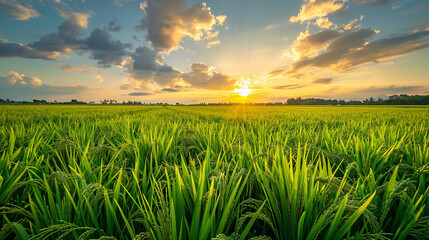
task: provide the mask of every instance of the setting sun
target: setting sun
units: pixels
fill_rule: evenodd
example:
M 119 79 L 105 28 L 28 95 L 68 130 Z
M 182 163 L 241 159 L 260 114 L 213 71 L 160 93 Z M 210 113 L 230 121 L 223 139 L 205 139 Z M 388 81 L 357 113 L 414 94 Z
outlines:
M 241 78 L 237 80 L 235 84 L 234 83 L 235 88 L 233 91 L 243 97 L 246 97 L 252 93 L 254 86 L 260 83 L 259 81 L 250 79 L 243 76 Z

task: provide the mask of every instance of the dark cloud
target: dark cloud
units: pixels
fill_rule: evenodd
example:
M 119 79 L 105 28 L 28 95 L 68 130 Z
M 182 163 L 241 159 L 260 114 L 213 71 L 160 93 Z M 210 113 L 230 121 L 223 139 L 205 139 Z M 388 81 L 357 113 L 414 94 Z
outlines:
M 156 50 L 152 50 L 147 47 L 139 47 L 131 54 L 129 62 L 125 65 L 133 80 L 146 84 L 149 83 L 155 83 L 165 89 L 169 89 L 176 85 L 181 80 L 182 80 L 189 84 L 194 88 L 211 89 L 232 89 L 233 85 L 233 81 L 231 81 L 230 77 L 224 74 L 216 72 L 214 68 L 203 63 L 194 63 L 190 66 L 191 70 L 190 72 L 182 72 L 164 63 L 164 59 L 158 54 Z M 132 84 L 124 84 L 121 89 L 128 89 L 138 84 L 134 83 Z
M 67 19 L 57 27 L 58 31 L 57 33 L 47 34 L 44 35 L 38 40 L 27 45 L 39 51 L 62 52 L 68 52 L 79 48 L 79 41 L 77 38 L 81 36 L 88 25 L 88 19 L 90 15 L 85 13 L 69 12 L 60 11 L 61 16 Z
M 159 66 L 159 67 L 155 73 L 153 80 L 161 86 L 170 85 L 174 83 L 180 78 L 181 74 L 181 72 L 175 69 L 170 66 L 163 64 L 165 65 Z
M 40 51 L 26 45 L 18 43 L 13 43 L 2 41 L 0 41 L 0 57 L 15 57 L 24 58 L 37 59 L 54 60 L 59 54 L 58 52 Z
M 221 73 L 216 72 L 213 68 L 203 63 L 192 63 L 190 67 L 192 72 L 182 73 L 182 79 L 188 83 L 192 85 L 192 87 L 196 88 L 207 89 L 232 89 L 233 84 L 229 76 Z
M 369 3 L 370 6 L 383 6 L 388 5 L 393 1 L 389 0 L 354 0 L 355 3 L 360 4 Z
M 127 95 L 132 96 L 143 96 L 152 95 L 152 93 L 142 92 L 132 92 Z
M 300 34 L 293 44 L 292 49 L 293 54 L 297 57 L 300 58 L 311 56 L 318 53 L 322 49 L 326 48 L 329 44 L 328 42 L 337 38 L 341 35 L 338 31 L 330 30 L 326 30 L 313 34 L 309 34 L 308 31 Z
M 18 20 L 22 20 L 20 21 L 26 20 L 40 16 L 40 14 L 30 6 L 29 7 L 27 3 L 27 7 L 26 7 L 15 2 L 10 1 L 6 0 L 0 0 L 0 10 L 13 19 Z
M 390 59 L 416 52 L 429 47 L 429 28 L 421 28 L 413 31 L 390 37 L 382 38 L 373 42 L 369 42 L 371 38 L 377 34 L 378 30 L 367 29 L 363 29 L 343 32 L 326 48 L 324 52 L 315 56 L 309 56 L 303 55 L 292 64 L 292 68 L 295 70 L 302 68 L 311 66 L 321 68 L 329 68 L 339 72 L 349 70 L 363 64 Z
M 111 64 L 120 65 L 123 59 L 129 53 L 126 49 L 131 47 L 131 44 L 123 43 L 118 40 L 113 40 L 109 32 L 100 28 L 95 28 L 92 32 L 89 37 L 81 41 L 80 50 L 90 51 L 91 58 L 98 60 L 97 64 L 107 67 Z
M 88 20 L 90 17 L 90 15 L 86 13 L 70 12 L 60 11 L 60 15 L 68 20 L 62 23 L 58 26 L 58 34 L 64 38 L 75 38 L 80 37 L 83 33 L 84 30 L 87 29 L 88 24 Z
M 114 40 L 109 32 L 98 27 L 92 31 L 89 37 L 85 38 L 80 38 L 88 25 L 88 19 L 90 15 L 85 13 L 69 12 L 60 11 L 60 15 L 68 20 L 66 20 L 58 26 L 58 32 L 50 34 L 45 34 L 36 41 L 28 44 L 10 43 L 4 42 L 0 43 L 0 57 L 10 57 L 37 58 L 49 60 L 55 59 L 59 54 L 64 52 L 75 51 L 80 54 L 89 52 L 91 58 L 97 60 L 99 65 L 104 67 L 108 67 L 112 64 L 116 65 L 120 65 L 124 57 L 129 54 L 127 50 L 131 45 L 118 40 Z
M 332 82 L 332 78 L 317 78 L 319 79 L 315 79 L 311 82 L 313 83 L 318 84 L 330 84 Z
M 44 35 L 38 40 L 27 45 L 30 47 L 38 51 L 57 52 L 68 52 L 72 50 L 74 50 L 78 48 L 78 43 L 77 39 L 65 36 L 63 36 L 57 33 L 52 33 L 54 34 L 48 34 Z
M 302 88 L 307 86 L 306 85 L 296 84 L 289 84 L 291 85 L 286 85 L 274 86 L 271 88 L 276 89 L 289 90 Z
M 162 90 L 162 91 L 167 92 L 180 92 L 180 89 L 172 88 L 165 88 L 163 89 Z
M 107 26 L 107 27 L 109 31 L 118 32 L 121 30 L 121 26 L 117 21 L 115 18 L 114 20 L 110 21 Z
M 39 58 L 41 59 L 52 60 L 62 52 L 67 52 L 78 48 L 78 41 L 76 37 L 80 36 L 87 27 L 88 23 L 89 14 L 70 12 L 59 11 L 61 16 L 67 19 L 67 20 L 58 26 L 58 32 L 44 35 L 38 40 L 29 44 L 11 43 L 1 43 L 10 49 L 0 51 L 0 57 L 5 57 Z
M 179 47 L 181 39 L 186 36 L 193 38 L 195 40 L 208 39 L 214 36 L 212 27 L 217 24 L 223 24 L 226 17 L 222 16 L 215 17 L 205 3 L 201 4 L 196 4 L 187 9 L 188 4 L 187 0 L 147 0 L 139 6 L 146 12 L 146 17 L 142 19 L 140 25 L 135 28 L 142 31 L 147 31 L 147 38 L 157 51 L 168 51 L 176 49 Z
M 168 86 L 174 84 L 180 77 L 181 72 L 164 63 L 164 60 L 157 52 L 146 47 L 138 47 L 131 55 L 132 61 L 128 64 L 126 66 L 129 72 L 134 79 L 139 80 L 145 82 L 153 81 L 161 86 Z
M 150 49 L 146 47 L 138 47 L 131 55 L 131 56 L 134 61 L 132 65 L 134 70 L 149 71 L 156 71 L 160 65 L 159 62 L 163 61 L 163 60 L 157 53 L 157 52 Z

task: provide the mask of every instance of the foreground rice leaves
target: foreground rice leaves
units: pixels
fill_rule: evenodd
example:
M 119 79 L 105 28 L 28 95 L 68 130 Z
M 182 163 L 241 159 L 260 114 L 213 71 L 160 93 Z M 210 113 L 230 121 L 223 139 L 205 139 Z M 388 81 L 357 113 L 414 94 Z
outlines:
M 283 107 L 217 106 L 206 107 L 100 106 L 1 106 L 0 122 L 0 239 L 298 239 L 429 239 L 429 108 L 423 107 Z

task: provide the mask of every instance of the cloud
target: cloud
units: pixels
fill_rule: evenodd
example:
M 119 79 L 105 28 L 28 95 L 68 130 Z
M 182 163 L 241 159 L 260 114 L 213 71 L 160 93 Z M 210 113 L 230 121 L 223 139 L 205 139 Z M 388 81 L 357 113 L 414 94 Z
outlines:
M 347 31 L 348 30 L 350 30 L 354 28 L 357 29 L 355 28 L 359 28 L 362 26 L 360 25 L 356 25 L 358 21 L 361 21 L 364 17 L 362 14 L 359 19 L 357 18 L 356 18 L 348 23 L 349 24 L 344 25 L 343 29 Z
M 142 92 L 132 92 L 127 95 L 132 96 L 143 96 L 152 95 L 152 93 Z
M 278 70 L 271 71 L 268 75 L 271 77 L 274 77 L 284 73 L 286 71 L 282 69 Z
M 276 24 L 270 24 L 272 25 L 268 25 L 263 29 L 267 30 L 271 30 L 276 28 L 280 25 Z
M 304 51 L 307 54 L 302 54 L 296 59 L 292 65 L 292 70 L 297 70 L 306 67 L 328 68 L 340 72 L 349 70 L 366 63 L 375 63 L 379 61 L 396 58 L 402 56 L 416 52 L 424 49 L 429 48 L 429 28 L 420 28 L 413 31 L 404 33 L 394 36 L 382 38 L 373 42 L 369 42 L 372 37 L 376 35 L 380 31 L 369 29 L 363 29 L 351 31 L 337 32 L 337 36 L 324 50 L 321 54 L 316 54 L 310 55 Z
M 331 83 L 333 79 L 331 78 L 317 78 L 319 79 L 314 79 L 312 82 L 312 83 L 317 84 L 329 84 Z
M 86 13 L 73 12 L 69 12 L 63 11 L 60 10 L 59 12 L 61 16 L 67 19 L 67 20 L 58 26 L 58 32 L 60 36 L 67 37 L 78 37 L 82 35 L 83 30 L 87 29 L 88 25 L 88 20 L 90 17 L 90 15 Z
M 180 89 L 174 88 L 165 88 L 163 89 L 162 90 L 162 91 L 167 92 L 180 92 Z
M 324 49 L 329 46 L 329 41 L 337 38 L 341 35 L 339 31 L 329 30 L 325 30 L 314 34 L 309 34 L 308 31 L 300 33 L 298 37 L 294 42 L 291 48 L 291 53 L 286 53 L 286 55 L 290 55 L 296 59 L 301 59 L 306 58 L 317 55 L 319 51 Z
M 317 18 L 316 23 L 315 21 L 315 25 L 321 28 L 328 29 L 332 26 L 333 26 L 337 27 L 326 17 L 320 17 L 322 18 Z
M 234 81 L 230 81 L 230 77 L 224 74 L 216 72 L 214 68 L 207 65 L 203 63 L 192 63 L 190 67 L 192 71 L 182 74 L 182 79 L 186 82 L 190 84 L 195 88 L 220 90 L 221 89 L 232 89 L 233 87 Z
M 136 28 L 143 31 L 147 31 L 147 38 L 151 43 L 154 48 L 158 51 L 164 51 L 168 52 L 179 48 L 182 38 L 186 36 L 198 41 L 207 37 L 213 30 L 213 26 L 223 24 L 227 16 L 214 16 L 211 12 L 210 8 L 204 3 L 194 5 L 187 9 L 187 0 L 146 0 L 143 4 L 139 5 L 146 11 L 146 16 Z
M 4 11 L 7 15 L 13 19 L 22 21 L 27 20 L 31 18 L 35 18 L 40 16 L 40 14 L 30 6 L 28 7 L 24 7 L 24 6 L 17 3 L 5 0 L 0 0 L 0 11 Z
M 156 52 L 152 50 L 147 47 L 140 47 L 135 50 L 135 51 L 131 56 L 134 61 L 132 65 L 134 70 L 151 71 L 156 71 L 160 64 L 163 60 Z
M 288 76 L 291 78 L 298 79 L 302 79 L 300 78 L 304 77 L 304 74 L 300 73 L 299 74 L 295 74 Z
M 376 6 L 375 7 L 379 6 L 383 6 L 388 5 L 393 1 L 390 0 L 354 0 L 355 3 L 360 4 L 369 3 L 371 7 L 372 6 Z
M 90 51 L 91 58 L 98 60 L 98 64 L 108 68 L 112 64 L 117 65 L 121 65 L 123 58 L 129 53 L 126 49 L 131 47 L 131 45 L 126 43 L 122 43 L 121 41 L 112 39 L 112 37 L 109 32 L 100 28 L 95 28 L 91 33 L 89 37 L 85 39 L 80 41 L 81 43 L 79 50 Z
M 88 20 L 90 15 L 85 13 L 71 12 L 59 11 L 59 14 L 67 20 L 60 24 L 56 33 L 46 34 L 42 36 L 36 41 L 28 44 L 10 43 L 4 41 L 0 43 L 0 57 L 9 57 L 38 58 L 48 60 L 54 60 L 60 53 L 73 51 L 82 54 L 89 51 L 91 58 L 97 60 L 98 65 L 109 68 L 111 64 L 120 65 L 123 59 L 128 53 L 127 49 L 131 47 L 131 45 L 118 40 L 114 40 L 109 32 L 98 27 L 92 31 L 89 37 L 85 38 L 80 38 L 88 26 Z
M 26 76 L 24 74 L 20 74 L 14 71 L 10 71 L 9 73 L 0 76 L 0 95 L 5 98 L 18 99 L 22 99 L 43 98 L 51 96 L 62 95 L 70 95 L 81 94 L 85 92 L 89 92 L 94 90 L 87 87 L 78 85 L 76 86 L 54 85 L 48 84 L 43 83 L 38 77 Z
M 220 45 L 222 43 L 218 40 L 213 40 L 215 41 L 211 41 L 207 43 L 207 48 L 210 48 L 216 45 Z
M 146 47 L 139 47 L 132 53 L 128 63 L 126 65 L 128 71 L 135 80 L 146 82 L 154 81 L 156 83 L 161 86 L 166 86 L 171 85 L 178 81 L 181 73 L 177 70 L 171 67 L 164 63 L 164 59 L 160 56 L 159 56 L 157 52 Z
M 301 22 L 312 20 L 318 18 L 322 18 L 343 8 L 344 6 L 344 2 L 346 2 L 346 0 L 304 0 L 305 4 L 302 5 L 299 14 L 295 16 L 290 17 L 289 21 L 292 22 Z
M 98 74 L 94 76 L 94 79 L 96 79 L 98 84 L 101 84 L 103 82 L 103 78 L 102 77 L 100 74 Z
M 35 59 L 54 60 L 59 54 L 58 52 L 42 51 L 37 50 L 29 46 L 22 44 L 18 43 L 14 43 L 3 41 L 0 40 L 0 57 L 15 57 L 26 58 Z
M 20 74 L 14 71 L 10 71 L 10 72 L 4 75 L 0 76 L 0 78 L 2 81 L 6 81 L 5 80 L 10 83 L 10 85 L 14 86 L 15 84 L 18 85 L 30 85 L 36 87 L 37 87 L 42 85 L 42 81 L 39 78 L 35 77 L 28 77 L 23 74 Z
M 121 7 L 122 7 L 123 3 L 135 1 L 136 0 L 113 0 L 113 4 L 118 6 Z M 85 0 L 81 0 L 83 1 Z
M 121 30 L 121 26 L 117 21 L 115 18 L 114 20 L 110 21 L 107 26 L 107 27 L 109 31 L 118 32 Z
M 155 83 L 165 89 L 171 88 L 171 86 L 177 85 L 178 82 L 183 81 L 191 85 L 195 88 L 210 89 L 226 89 L 224 88 L 232 89 L 232 84 L 228 75 L 216 72 L 214 67 L 211 67 L 203 63 L 194 63 L 190 65 L 191 71 L 189 72 L 183 72 L 165 64 L 163 59 L 157 52 L 146 47 L 139 47 L 133 52 L 125 65 L 133 80 L 143 84 L 151 83 Z M 138 88 L 139 83 L 129 83 L 131 82 L 122 85 L 120 89 Z
M 94 66 L 73 66 L 69 64 L 59 63 L 58 64 L 52 65 L 50 66 L 52 67 L 60 69 L 68 72 L 72 72 L 72 71 L 84 73 L 93 72 L 99 72 L 100 70 L 98 67 Z
M 77 48 L 78 44 L 76 37 L 79 37 L 87 27 L 90 15 L 82 13 L 60 11 L 60 15 L 66 18 L 67 20 L 58 26 L 58 32 L 44 35 L 38 40 L 29 44 L 13 43 L 4 42 L 0 43 L 0 57 L 11 57 L 32 58 L 36 58 L 48 60 L 52 60 L 59 56 L 60 52 L 68 52 Z
M 58 31 L 55 33 L 50 34 L 46 34 L 41 37 L 36 41 L 28 44 L 28 46 L 38 51 L 55 52 L 68 52 L 79 48 L 79 41 L 76 39 L 81 36 L 88 25 L 88 20 L 90 15 L 85 13 L 71 12 L 59 11 L 60 15 L 67 19 L 57 27 Z
M 276 86 L 271 87 L 274 89 L 289 90 L 302 88 L 306 87 L 306 85 L 298 84 L 292 84 L 288 85 L 284 85 Z

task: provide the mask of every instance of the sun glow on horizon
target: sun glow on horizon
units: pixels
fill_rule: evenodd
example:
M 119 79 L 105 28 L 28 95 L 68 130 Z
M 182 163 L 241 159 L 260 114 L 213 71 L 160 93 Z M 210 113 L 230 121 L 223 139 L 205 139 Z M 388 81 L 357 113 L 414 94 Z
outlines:
M 257 80 L 252 80 L 251 78 L 247 78 L 244 76 L 243 76 L 239 78 L 234 85 L 235 87 L 233 91 L 239 95 L 243 97 L 246 97 L 250 95 L 254 89 L 254 87 L 261 83 Z

